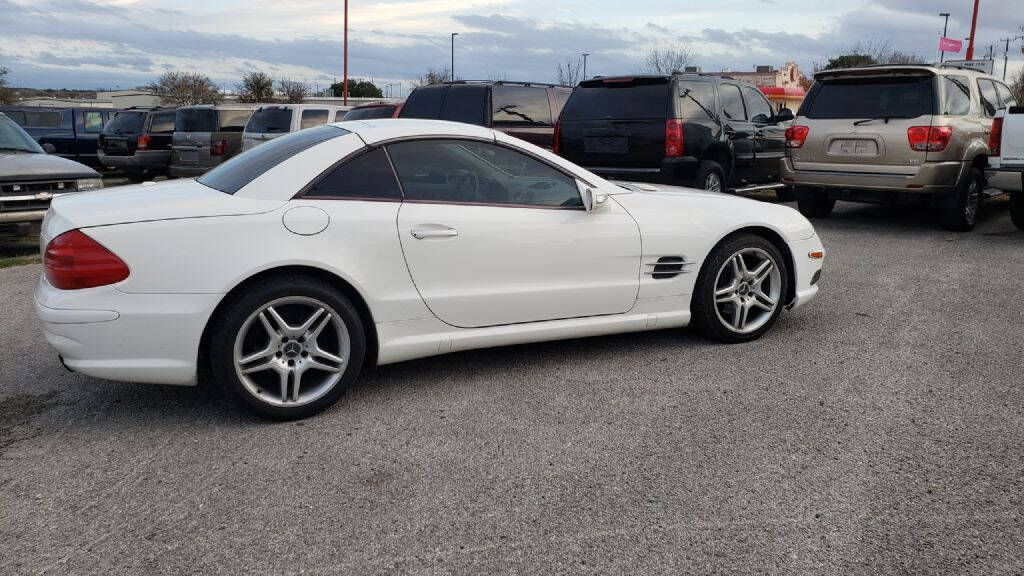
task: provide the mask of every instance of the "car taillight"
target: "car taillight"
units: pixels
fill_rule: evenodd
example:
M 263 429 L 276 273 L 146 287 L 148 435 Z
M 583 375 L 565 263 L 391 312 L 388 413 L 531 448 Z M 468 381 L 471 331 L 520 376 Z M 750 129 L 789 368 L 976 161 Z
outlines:
M 948 145 L 952 136 L 952 128 L 947 126 L 913 126 L 908 129 L 908 138 L 911 148 L 916 151 L 931 151 L 935 152 L 944 150 Z
M 76 229 L 57 236 L 48 244 L 44 254 L 45 275 L 49 283 L 56 288 L 64 290 L 73 290 L 113 284 L 121 281 L 128 277 L 130 272 L 126 264 L 116 255 L 81 231 Z
M 211 156 L 220 156 L 226 154 L 227 144 L 226 140 L 214 140 L 211 144 Z
M 138 136 L 137 141 L 137 150 L 147 150 L 149 146 L 152 137 L 148 134 L 143 134 Z
M 683 155 L 684 144 L 683 127 L 683 123 L 677 119 L 667 119 L 665 127 L 665 157 L 679 157 Z
M 1000 156 L 1001 133 L 1003 122 L 1003 117 L 996 117 L 993 121 L 988 141 L 989 154 L 993 156 Z
M 560 125 L 560 123 L 556 121 L 554 126 L 553 137 L 552 149 L 555 154 L 559 154 Z
M 786 128 L 785 133 L 786 146 L 790 148 L 801 148 L 804 144 L 809 133 L 809 126 L 804 126 L 796 125 Z

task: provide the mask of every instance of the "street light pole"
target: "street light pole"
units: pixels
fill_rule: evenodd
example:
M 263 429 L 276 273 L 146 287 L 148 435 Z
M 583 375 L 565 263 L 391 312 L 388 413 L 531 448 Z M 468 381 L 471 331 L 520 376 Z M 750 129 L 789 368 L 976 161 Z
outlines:
M 450 70 L 451 74 L 451 81 L 455 82 L 454 65 L 454 40 L 458 33 L 451 33 L 451 66 Z
M 975 0 L 974 4 L 971 28 L 966 56 L 967 61 L 973 60 L 974 50 L 974 44 L 977 20 L 978 16 L 979 0 Z
M 945 18 L 945 21 L 943 31 L 943 38 L 944 40 L 947 34 L 948 24 L 948 20 L 951 13 L 940 13 L 939 15 Z M 940 50 L 940 63 L 944 61 L 944 50 Z
M 343 105 L 348 105 L 348 39 L 348 0 L 345 0 L 344 5 L 344 54 L 343 77 Z
M 587 59 L 589 55 L 589 53 L 584 53 L 582 54 L 583 58 L 583 80 L 587 80 L 586 68 L 587 70 Z

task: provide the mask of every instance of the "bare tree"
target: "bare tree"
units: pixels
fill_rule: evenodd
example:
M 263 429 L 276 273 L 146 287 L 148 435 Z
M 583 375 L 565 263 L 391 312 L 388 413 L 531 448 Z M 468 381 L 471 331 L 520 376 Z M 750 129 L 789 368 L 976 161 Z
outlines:
M 215 103 L 223 98 L 216 86 L 210 78 L 202 74 L 191 72 L 169 71 L 160 76 L 156 81 L 144 87 L 161 98 L 161 103 L 179 106 L 184 106 L 207 103 Z
M 13 95 L 7 84 L 7 75 L 9 72 L 8 68 L 0 66 L 0 104 L 11 104 L 13 101 Z
M 838 55 L 830 56 L 824 64 L 815 61 L 813 67 L 815 72 L 826 69 L 861 67 L 882 64 L 920 64 L 926 61 L 923 56 L 894 49 L 888 41 L 869 40 L 855 43 Z
M 421 86 L 446 82 L 451 81 L 451 74 L 450 69 L 446 67 L 439 70 L 429 67 L 425 75 L 419 76 L 414 85 Z
M 508 74 L 504 72 L 489 72 L 485 75 L 488 81 L 494 82 L 509 81 Z
M 260 71 L 251 71 L 243 75 L 241 83 L 237 83 L 235 86 L 239 94 L 239 101 L 247 103 L 255 103 L 259 102 L 270 103 L 274 102 L 274 83 L 272 78 L 264 72 Z
M 288 79 L 282 79 L 278 81 L 278 89 L 282 96 L 283 101 L 287 103 L 300 103 L 304 102 L 305 98 L 309 93 L 309 85 L 305 83 Z
M 693 63 L 695 59 L 691 49 L 681 44 L 671 46 L 651 49 L 646 55 L 640 70 L 646 73 L 653 74 L 673 74 L 683 72 L 685 67 Z
M 568 86 L 576 86 L 582 80 L 583 68 L 583 58 L 571 57 L 566 58 L 565 63 L 559 63 L 556 68 L 556 76 L 558 84 Z
M 1010 79 L 1009 87 L 1017 103 L 1024 105 L 1024 69 L 1019 69 Z

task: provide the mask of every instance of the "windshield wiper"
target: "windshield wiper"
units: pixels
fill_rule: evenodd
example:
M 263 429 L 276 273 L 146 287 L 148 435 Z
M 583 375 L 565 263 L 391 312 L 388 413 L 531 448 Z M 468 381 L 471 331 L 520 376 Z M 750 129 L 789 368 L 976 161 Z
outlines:
M 691 95 L 691 89 L 687 88 L 681 95 L 684 97 L 688 98 L 692 101 L 714 121 L 718 124 L 722 124 L 721 123 L 720 119 L 714 114 L 704 105 Z
M 885 115 L 876 117 L 859 120 L 854 122 L 853 125 L 858 126 L 870 122 L 877 120 L 883 120 L 886 124 L 892 119 L 906 119 L 913 118 L 916 116 L 898 115 Z

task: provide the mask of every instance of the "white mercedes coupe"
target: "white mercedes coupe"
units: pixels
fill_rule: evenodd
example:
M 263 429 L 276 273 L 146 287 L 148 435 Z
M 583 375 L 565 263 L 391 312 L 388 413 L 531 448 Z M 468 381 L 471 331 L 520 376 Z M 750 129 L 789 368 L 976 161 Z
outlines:
M 100 378 L 166 384 L 194 384 L 207 373 L 247 409 L 271 418 L 302 418 L 333 404 L 365 367 L 475 348 L 694 325 L 711 337 L 726 342 L 750 341 L 768 331 L 784 308 L 797 308 L 815 295 L 825 252 L 811 224 L 794 209 L 733 196 L 665 186 L 608 181 L 538 147 L 484 127 L 437 121 L 386 119 L 329 124 L 286 135 L 240 155 L 196 179 L 144 184 L 56 197 L 43 223 L 44 273 L 33 294 L 46 338 L 70 370 Z

